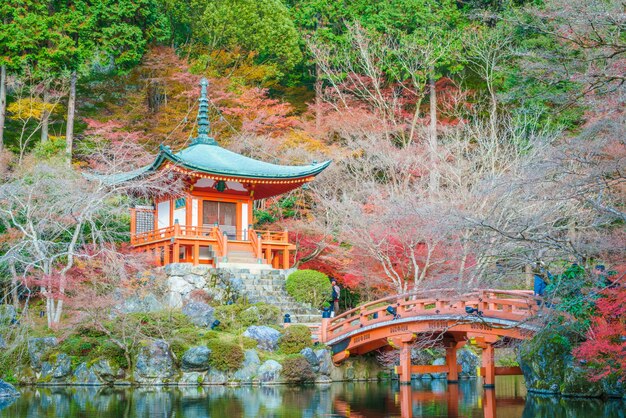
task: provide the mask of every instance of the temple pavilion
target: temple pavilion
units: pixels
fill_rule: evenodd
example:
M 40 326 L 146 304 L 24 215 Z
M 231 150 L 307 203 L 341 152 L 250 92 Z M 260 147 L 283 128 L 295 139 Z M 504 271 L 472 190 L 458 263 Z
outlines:
M 158 265 L 183 262 L 224 267 L 255 263 L 256 268 L 276 268 L 285 269 L 290 267 L 290 252 L 295 250 L 295 245 L 289 242 L 287 231 L 262 231 L 253 229 L 253 200 L 280 195 L 310 182 L 329 165 L 330 161 L 303 166 L 291 166 L 272 164 L 244 156 L 221 147 L 210 135 L 210 125 L 208 117 L 207 80 L 203 79 L 201 83 L 201 91 L 197 121 L 198 127 L 197 134 L 188 147 L 175 153 L 167 146 L 162 145 L 153 163 L 122 176 L 125 181 L 166 169 L 180 173 L 185 179 L 185 195 L 155 197 L 152 206 L 137 206 L 131 210 L 131 245 L 137 251 L 152 252 Z

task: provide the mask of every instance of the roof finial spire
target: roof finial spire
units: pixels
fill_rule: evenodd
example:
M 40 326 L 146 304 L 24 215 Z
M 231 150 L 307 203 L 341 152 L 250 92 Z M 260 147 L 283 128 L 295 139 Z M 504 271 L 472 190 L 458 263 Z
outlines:
M 210 130 L 210 123 L 208 117 L 208 101 L 207 94 L 208 80 L 203 77 L 200 82 L 201 90 L 197 120 L 198 128 L 198 134 L 192 144 L 198 144 L 202 143 L 205 144 L 216 145 L 216 141 L 208 135 Z

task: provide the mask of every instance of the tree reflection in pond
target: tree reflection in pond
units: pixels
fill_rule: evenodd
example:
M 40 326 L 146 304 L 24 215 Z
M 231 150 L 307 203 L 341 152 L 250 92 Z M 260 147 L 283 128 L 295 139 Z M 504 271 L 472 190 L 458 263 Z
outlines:
M 469 380 L 452 386 L 441 380 L 413 381 L 412 386 L 402 388 L 395 382 L 368 382 L 336 383 L 326 386 L 291 387 L 287 386 L 243 387 L 114 387 L 76 387 L 18 388 L 23 395 L 15 401 L 0 403 L 0 417 L 65 418 L 131 418 L 175 417 L 194 418 L 285 417 L 291 418 L 330 417 L 374 418 L 383 417 L 471 417 L 494 416 L 509 418 L 548 416 L 552 418 L 569 417 L 624 417 L 626 402 L 618 400 L 567 399 L 526 394 L 521 377 L 502 376 L 497 379 L 495 391 L 483 391 L 479 381 Z

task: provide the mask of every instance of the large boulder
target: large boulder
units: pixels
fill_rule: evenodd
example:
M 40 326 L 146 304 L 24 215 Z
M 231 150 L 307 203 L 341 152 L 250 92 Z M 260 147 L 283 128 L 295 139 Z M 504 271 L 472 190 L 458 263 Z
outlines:
M 36 370 L 40 370 L 42 366 L 42 356 L 48 352 L 48 350 L 58 345 L 58 340 L 54 337 L 44 337 L 42 338 L 30 338 L 28 341 L 28 350 L 30 361 L 31 367 Z
M 184 305 L 182 311 L 183 314 L 189 317 L 190 321 L 195 325 L 201 327 L 209 327 L 213 323 L 214 319 L 214 308 L 203 302 L 197 301 L 190 301 Z
M 279 339 L 281 335 L 280 332 L 273 328 L 266 326 L 249 326 L 243 334 L 243 335 L 249 338 L 256 340 L 258 344 L 258 348 L 269 351 L 273 351 L 277 349 Z
M 257 373 L 258 379 L 260 383 L 275 383 L 279 381 L 280 377 L 280 373 L 282 370 L 282 365 L 274 360 L 267 360 L 259 367 Z
M 560 392 L 560 388 L 564 381 L 565 373 L 566 368 L 571 361 L 571 346 L 567 338 L 557 334 L 550 338 L 534 339 L 522 345 L 518 357 L 518 361 L 524 377 L 527 389 L 531 392 L 542 393 L 556 394 Z
M 114 382 L 116 379 L 125 377 L 123 370 L 112 366 L 109 360 L 105 359 L 100 359 L 93 363 L 91 367 L 91 371 L 96 374 L 98 378 L 108 383 Z
M 53 384 L 66 383 L 67 378 L 71 373 L 71 360 L 68 355 L 62 353 L 55 358 L 51 358 L 52 362 L 44 361 L 41 366 L 41 374 L 39 380 L 40 383 L 49 384 Z
M 214 369 L 210 369 L 204 378 L 203 385 L 225 385 L 228 381 L 228 376 L 225 372 Z
M 587 370 L 580 366 L 574 364 L 570 361 L 566 366 L 564 373 L 564 377 L 563 382 L 560 387 L 560 391 L 563 396 L 580 397 L 601 397 L 603 393 L 602 381 L 592 381 Z
M 605 378 L 601 380 L 603 388 L 604 393 L 608 396 L 614 398 L 619 398 L 626 397 L 626 386 L 623 382 L 619 381 L 615 375 L 610 375 Z
M 241 383 L 251 383 L 256 376 L 260 365 L 260 360 L 256 351 L 252 349 L 247 349 L 245 353 L 244 361 L 241 368 L 234 373 L 233 378 Z
M 13 398 L 19 397 L 20 393 L 16 390 L 14 386 L 0 379 L 0 399 Z
M 315 351 L 319 366 L 319 369 L 318 373 L 322 375 L 330 376 L 331 372 L 334 367 L 331 355 L 330 350 L 324 349 L 320 349 Z
M 171 354 L 169 346 L 167 342 L 163 340 L 156 340 L 149 345 L 141 348 L 135 364 L 134 376 L 135 380 L 139 383 L 162 384 L 169 383 L 172 377 L 175 373 L 174 360 Z
M 209 369 L 209 360 L 211 351 L 208 347 L 204 346 L 196 346 L 192 347 L 185 352 L 182 357 L 182 370 L 186 372 L 197 371 L 205 371 Z
M 14 306 L 7 304 L 2 304 L 0 307 L 0 324 L 7 325 L 17 321 L 17 314 Z
M 320 367 L 318 358 L 317 357 L 315 353 L 312 349 L 307 347 L 301 350 L 300 353 L 309 363 L 310 364 L 312 369 L 315 373 L 319 372 Z
M 183 372 L 181 377 L 178 382 L 178 385 L 183 386 L 197 386 L 202 384 L 204 380 L 205 376 L 205 372 Z
M 160 302 L 158 298 L 152 293 L 149 293 L 144 296 L 135 296 L 129 297 L 124 299 L 120 308 L 123 313 L 144 313 L 156 312 L 160 311 L 164 309 L 164 304 Z
M 459 373 L 459 378 L 472 378 L 476 377 L 477 373 L 477 368 L 480 364 L 480 359 L 471 349 L 463 348 L 457 351 L 457 364 L 461 365 L 462 369 Z
M 103 381 L 99 378 L 93 370 L 87 366 L 87 364 L 83 362 L 75 369 L 73 376 L 72 383 L 76 385 L 86 385 L 91 386 L 102 385 Z

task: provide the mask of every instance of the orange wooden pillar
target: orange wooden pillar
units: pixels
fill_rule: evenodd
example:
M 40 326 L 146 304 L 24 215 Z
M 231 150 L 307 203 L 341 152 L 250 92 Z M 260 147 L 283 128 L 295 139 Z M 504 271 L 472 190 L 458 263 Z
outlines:
M 457 355 L 457 348 L 456 344 L 452 344 L 452 345 L 446 348 L 446 364 L 448 368 L 448 372 L 447 379 L 448 383 L 458 383 Z
M 283 251 L 282 258 L 282 269 L 288 269 L 289 267 L 289 251 L 288 249 L 284 249 Z
M 194 243 L 193 252 L 193 265 L 199 265 L 200 259 L 200 246 L 198 242 L 197 241 Z
M 173 263 L 179 263 L 180 261 L 180 245 L 176 240 L 173 245 Z
M 402 347 L 400 351 L 400 378 L 399 380 L 401 385 L 406 385 L 411 383 L 411 344 L 403 342 Z
M 483 409 L 485 418 L 496 418 L 497 415 L 496 410 L 496 401 L 495 388 L 486 388 L 483 393 Z
M 494 349 L 493 344 L 488 343 L 483 347 L 482 356 L 482 366 L 485 372 L 483 379 L 483 384 L 485 388 L 493 388 L 495 384 L 495 370 Z
M 165 244 L 163 248 L 164 250 L 164 263 L 165 265 L 170 264 L 170 246 L 169 244 Z
M 448 386 L 447 391 L 447 415 L 450 417 L 458 417 L 459 415 L 458 407 L 459 401 L 459 385 L 453 384 Z
M 410 385 L 400 385 L 400 402 L 401 418 L 413 418 L 412 401 L 412 389 Z

